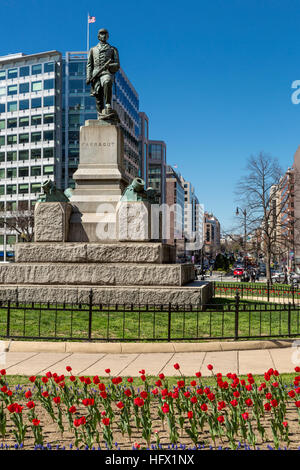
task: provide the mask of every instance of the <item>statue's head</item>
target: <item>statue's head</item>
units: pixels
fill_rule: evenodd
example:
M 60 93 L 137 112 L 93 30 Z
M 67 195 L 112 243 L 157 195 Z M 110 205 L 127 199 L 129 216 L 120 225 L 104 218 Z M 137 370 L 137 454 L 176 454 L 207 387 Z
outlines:
M 98 37 L 99 41 L 104 42 L 104 44 L 107 40 L 109 36 L 109 34 L 107 30 L 103 28 L 98 31 Z

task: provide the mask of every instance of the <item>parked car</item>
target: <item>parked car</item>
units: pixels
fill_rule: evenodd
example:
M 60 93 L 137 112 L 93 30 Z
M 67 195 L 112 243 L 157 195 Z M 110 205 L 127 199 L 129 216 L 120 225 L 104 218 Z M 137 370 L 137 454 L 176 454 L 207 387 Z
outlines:
M 233 273 L 234 277 L 239 277 L 243 275 L 244 273 L 244 269 L 242 268 L 236 268 Z
M 271 276 L 273 282 L 282 283 L 284 282 L 285 278 L 285 273 L 281 271 L 274 271 Z

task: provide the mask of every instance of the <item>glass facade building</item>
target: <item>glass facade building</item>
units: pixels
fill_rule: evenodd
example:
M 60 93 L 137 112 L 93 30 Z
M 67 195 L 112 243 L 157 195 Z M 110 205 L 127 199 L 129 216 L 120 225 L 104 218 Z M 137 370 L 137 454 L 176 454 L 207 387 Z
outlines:
M 157 141 L 149 140 L 148 143 L 148 185 L 157 191 L 159 195 L 159 203 L 164 204 L 166 200 L 166 146 L 165 142 L 161 141 Z
M 67 52 L 63 60 L 63 139 L 62 162 L 62 173 L 63 187 L 74 187 L 73 174 L 76 170 L 79 162 L 79 136 L 80 126 L 84 125 L 85 120 L 92 119 L 97 119 L 96 104 L 95 98 L 90 96 L 90 85 L 86 86 L 86 76 L 87 52 Z M 121 68 L 115 75 L 113 91 L 113 107 L 118 112 L 120 119 L 124 137 L 124 167 L 127 178 L 131 181 L 135 177 L 140 175 L 139 138 L 140 129 L 139 124 L 139 97 L 133 86 Z
M 60 52 L 56 51 L 52 51 L 31 55 L 26 55 L 19 53 L 0 57 L 0 261 L 5 261 L 13 257 L 13 246 L 17 239 L 16 232 L 10 232 L 7 228 L 7 223 L 16 216 L 17 212 L 30 213 L 35 203 L 37 194 L 41 192 L 41 183 L 47 179 L 55 180 L 59 187 L 61 183 L 61 94 L 62 60 Z

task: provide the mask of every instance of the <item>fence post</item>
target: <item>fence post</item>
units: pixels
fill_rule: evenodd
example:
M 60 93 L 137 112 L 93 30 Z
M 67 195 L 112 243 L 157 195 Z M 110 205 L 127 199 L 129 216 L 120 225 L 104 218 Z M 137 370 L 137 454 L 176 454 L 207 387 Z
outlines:
M 267 280 L 267 300 L 269 303 L 270 291 L 270 282 L 271 281 Z
M 289 301 L 288 306 L 288 336 L 292 335 L 291 334 L 291 305 Z
M 89 317 L 88 334 L 88 340 L 91 340 L 92 334 L 92 317 L 93 299 L 93 291 L 94 290 L 90 289 L 89 296 Z
M 239 325 L 239 307 L 240 297 L 238 291 L 236 292 L 235 301 L 235 340 L 238 340 L 239 332 L 238 333 Z
M 295 304 L 294 299 L 294 283 L 293 282 L 291 284 L 292 296 L 293 308 Z
M 171 303 L 169 303 L 168 308 L 168 342 L 172 341 L 171 340 L 171 312 L 172 314 L 171 309 Z
M 9 337 L 10 335 L 10 313 L 11 301 L 9 300 L 8 299 L 7 315 L 7 321 L 6 336 Z

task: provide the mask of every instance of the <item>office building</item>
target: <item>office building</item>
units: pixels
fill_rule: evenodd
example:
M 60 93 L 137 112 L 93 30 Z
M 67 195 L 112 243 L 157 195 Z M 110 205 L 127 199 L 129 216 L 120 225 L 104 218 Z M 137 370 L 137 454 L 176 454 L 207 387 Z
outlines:
M 215 258 L 218 253 L 220 252 L 221 248 L 221 242 L 220 244 L 221 235 L 220 224 L 217 218 L 211 213 L 205 212 L 204 215 L 204 227 L 203 225 L 204 233 L 204 255 L 210 258 Z
M 170 235 L 166 242 L 176 247 L 176 251 L 177 259 L 183 258 L 185 253 L 184 220 L 185 192 L 179 175 L 171 166 L 167 165 L 166 168 L 166 204 L 172 209 L 170 212 Z
M 20 53 L 0 57 L 0 216 L 1 220 L 0 237 L 0 260 L 5 261 L 13 257 L 13 246 L 19 236 L 15 230 L 7 230 L 7 223 L 13 224 L 18 218 L 20 210 L 25 217 L 29 217 L 35 203 L 37 194 L 41 192 L 41 183 L 48 179 L 55 180 L 59 186 L 61 182 L 61 155 L 62 145 L 61 100 L 62 60 L 61 53 L 57 51 L 49 51 L 37 54 L 27 55 Z
M 164 204 L 166 200 L 166 146 L 165 142 L 156 140 L 148 140 L 148 162 L 147 175 L 148 185 L 157 191 L 159 199 L 159 204 Z

